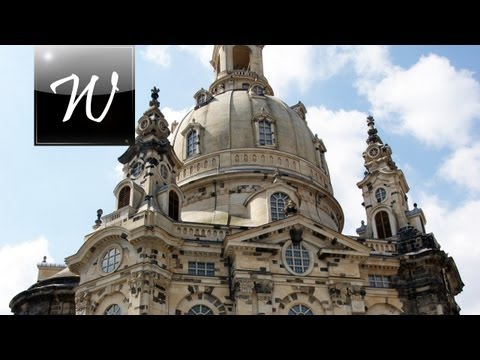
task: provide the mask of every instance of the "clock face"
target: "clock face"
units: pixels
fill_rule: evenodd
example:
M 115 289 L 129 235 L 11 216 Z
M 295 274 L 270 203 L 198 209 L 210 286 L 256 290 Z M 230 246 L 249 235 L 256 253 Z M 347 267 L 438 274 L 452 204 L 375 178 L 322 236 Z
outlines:
M 131 173 L 132 177 L 137 177 L 140 175 L 144 168 L 144 164 L 142 162 L 138 161 L 132 166 Z
M 368 152 L 369 156 L 373 158 L 377 157 L 379 155 L 379 151 L 378 147 L 375 147 L 371 148 Z

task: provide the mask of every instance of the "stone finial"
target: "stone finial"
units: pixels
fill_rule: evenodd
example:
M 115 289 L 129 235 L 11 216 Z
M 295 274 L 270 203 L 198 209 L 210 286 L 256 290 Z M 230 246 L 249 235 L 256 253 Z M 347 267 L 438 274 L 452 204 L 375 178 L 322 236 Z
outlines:
M 370 144 L 377 143 L 384 144 L 383 143 L 378 135 L 378 131 L 375 127 L 375 119 L 371 115 L 367 117 L 367 125 L 369 128 L 368 133 L 367 144 Z
M 94 230 L 99 228 L 102 223 L 101 218 L 102 214 L 103 216 L 103 211 L 102 209 L 98 209 L 97 212 L 97 219 L 95 221 L 95 225 L 93 227 Z
M 151 96 L 152 100 L 150 101 L 149 105 L 158 108 L 160 107 L 160 102 L 158 101 L 159 95 L 160 90 L 154 86 L 152 90 L 151 88 Z
M 41 262 L 46 263 L 47 257 L 48 256 L 43 256 L 43 261 Z

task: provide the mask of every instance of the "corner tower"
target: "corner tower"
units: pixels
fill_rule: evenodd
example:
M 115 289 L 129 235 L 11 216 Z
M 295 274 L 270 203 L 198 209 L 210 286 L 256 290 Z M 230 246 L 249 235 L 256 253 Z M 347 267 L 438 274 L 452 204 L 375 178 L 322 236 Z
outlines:
M 414 210 L 409 210 L 407 194 L 409 187 L 402 171 L 396 165 L 392 158 L 392 150 L 389 145 L 383 143 L 375 126 L 375 119 L 370 115 L 367 119 L 368 130 L 367 147 L 363 155 L 366 170 L 364 179 L 357 184 L 362 191 L 367 219 L 367 224 L 358 230 L 360 235 L 369 238 L 377 238 L 382 239 L 389 238 L 409 227 L 412 227 L 424 234 L 426 221 L 423 211 L 414 204 Z

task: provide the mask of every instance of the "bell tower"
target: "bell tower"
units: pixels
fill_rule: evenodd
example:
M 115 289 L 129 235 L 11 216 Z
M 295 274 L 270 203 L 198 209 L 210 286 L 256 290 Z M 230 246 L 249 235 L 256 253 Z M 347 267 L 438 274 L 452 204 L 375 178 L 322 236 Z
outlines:
M 210 64 L 214 67 L 215 76 L 215 80 L 210 87 L 210 93 L 214 95 L 226 91 L 240 89 L 247 90 L 249 89 L 258 95 L 274 95 L 273 91 L 263 73 L 263 60 L 262 53 L 264 45 L 215 45 Z
M 384 239 L 394 237 L 401 231 L 412 227 L 424 234 L 426 221 L 423 211 L 414 204 L 414 210 L 409 210 L 407 194 L 409 187 L 402 171 L 396 165 L 392 158 L 392 150 L 389 145 L 383 143 L 375 126 L 375 119 L 370 115 L 367 119 L 368 130 L 367 147 L 363 154 L 365 170 L 364 179 L 356 184 L 362 191 L 367 219 L 367 223 L 357 230 L 360 236 L 368 238 Z

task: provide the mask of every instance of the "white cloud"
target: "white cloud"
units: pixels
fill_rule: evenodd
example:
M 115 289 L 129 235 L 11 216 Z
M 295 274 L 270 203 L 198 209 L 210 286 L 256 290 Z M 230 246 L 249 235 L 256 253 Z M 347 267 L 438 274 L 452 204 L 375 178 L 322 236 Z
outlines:
M 443 250 L 453 257 L 455 261 L 465 286 L 463 291 L 456 299 L 459 304 L 462 308 L 462 314 L 480 314 L 480 283 L 478 280 L 478 274 L 480 271 L 480 264 L 478 260 L 480 257 L 480 243 L 475 235 L 478 231 L 477 227 L 478 215 L 480 212 L 480 200 L 470 200 L 463 203 L 456 207 L 442 201 L 435 195 L 421 193 L 419 202 L 425 213 L 427 218 L 427 232 L 433 232 L 436 236 L 437 240 L 441 245 Z
M 203 65 L 211 70 L 211 66 L 210 61 L 212 57 L 213 47 L 213 45 L 179 45 L 178 48 L 191 54 L 199 60 L 202 64 Z
M 150 45 L 145 47 L 145 49 L 141 51 L 141 54 L 146 60 L 156 64 L 162 67 L 168 67 L 171 62 L 171 55 L 170 51 L 172 46 L 170 45 Z
M 172 51 L 176 48 L 187 52 L 192 55 L 200 61 L 205 67 L 211 67 L 209 62 L 211 58 L 213 49 L 213 45 L 150 45 L 145 47 L 145 49 L 141 51 L 141 54 L 146 60 L 165 68 L 170 66 L 171 62 L 172 55 Z
M 11 314 L 9 303 L 12 298 L 17 294 L 25 290 L 36 282 L 38 271 L 36 264 L 42 261 L 43 256 L 47 256 L 49 262 L 52 262 L 48 250 L 48 240 L 42 236 L 32 241 L 29 241 L 14 245 L 4 245 L 0 246 L 0 274 L 3 274 L 0 278 L 0 306 L 0 314 Z
M 450 155 L 442 165 L 438 172 L 438 174 L 448 180 L 461 186 L 465 186 L 467 188 L 473 193 L 480 193 L 480 143 L 476 143 L 471 146 L 458 148 L 454 153 Z
M 176 110 L 166 107 L 162 109 L 162 113 L 163 113 L 170 126 L 170 130 L 171 130 L 171 126 L 175 120 L 179 125 L 183 119 L 190 109 L 186 109 Z M 174 132 L 171 132 L 171 133 L 168 138 L 168 139 L 173 146 L 173 144 Z
M 456 70 L 446 58 L 431 54 L 422 58 L 410 68 L 406 70 L 398 68 L 379 82 L 369 90 L 367 96 L 372 105 L 375 116 L 384 120 L 394 120 L 398 131 L 410 134 L 426 144 L 442 147 L 448 147 L 467 143 L 470 139 L 469 133 L 474 120 L 479 118 L 480 110 L 480 85 L 467 70 Z
M 324 107 L 308 107 L 307 116 L 309 126 L 324 142 L 327 149 L 326 158 L 329 168 L 335 196 L 343 208 L 346 222 L 343 233 L 351 235 L 356 235 L 355 229 L 359 227 L 361 219 L 366 220 L 365 212 L 361 204 L 363 200 L 361 190 L 357 188 L 356 183 L 363 179 L 364 168 L 362 154 L 366 147 L 365 141 L 366 137 L 366 114 L 356 111 L 347 111 L 343 110 L 335 111 L 328 110 Z

